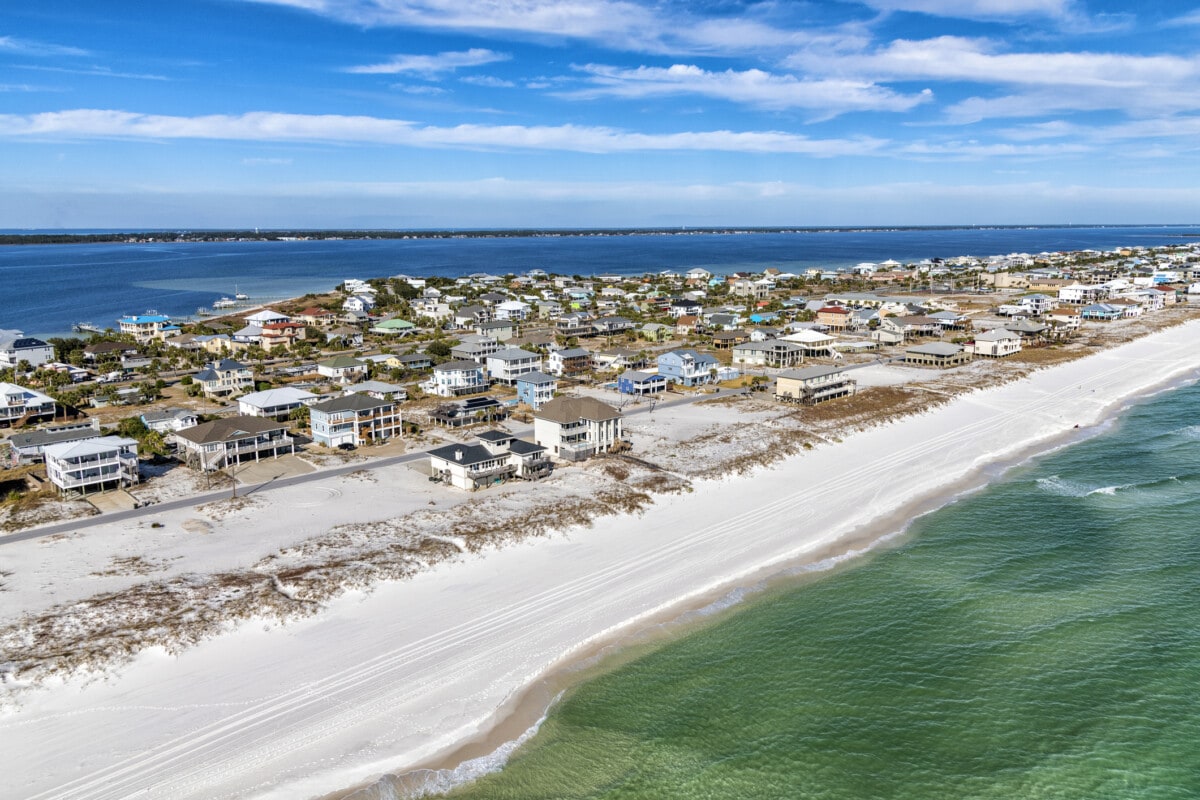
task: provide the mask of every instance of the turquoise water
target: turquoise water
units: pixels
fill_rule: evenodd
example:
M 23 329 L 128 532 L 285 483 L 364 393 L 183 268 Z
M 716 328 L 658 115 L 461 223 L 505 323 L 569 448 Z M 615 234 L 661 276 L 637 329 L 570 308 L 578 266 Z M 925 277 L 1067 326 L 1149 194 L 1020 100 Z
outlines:
M 1165 393 L 1127 412 L 1114 430 L 1009 472 L 989 488 L 919 520 L 903 542 L 797 587 L 771 592 L 717 623 L 638 657 L 573 689 L 502 771 L 456 791 L 452 797 L 473 798 L 810 798 L 814 800 L 1012 798 L 1200 798 L 1200 456 L 1200 389 L 1194 386 Z

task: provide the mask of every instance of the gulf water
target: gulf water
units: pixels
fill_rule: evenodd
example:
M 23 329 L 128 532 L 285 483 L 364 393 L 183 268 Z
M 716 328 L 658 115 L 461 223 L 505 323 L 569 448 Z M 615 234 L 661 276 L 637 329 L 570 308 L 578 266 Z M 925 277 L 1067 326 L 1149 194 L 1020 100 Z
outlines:
M 813 800 L 1014 798 L 1190 799 L 1200 797 L 1200 390 L 1194 385 L 1159 395 L 1127 411 L 1111 431 L 1011 470 L 986 488 L 917 521 L 898 542 L 802 583 L 771 591 L 707 627 L 637 656 L 571 689 L 503 770 L 454 791 L 455 798 L 806 798 Z
M 457 276 L 473 273 L 520 274 L 534 268 L 562 274 L 634 274 L 701 267 L 720 274 L 741 270 L 760 271 L 770 265 L 786 271 L 814 267 L 835 269 L 865 261 L 897 260 L 906 263 L 928 258 L 1087 249 L 1176 244 L 1193 241 L 1200 227 L 1192 226 L 925 229 L 726 234 L 598 236 L 556 236 L 260 242 L 209 242 L 126 244 L 0 245 L 0 280 L 5 289 L 0 307 L 0 329 L 18 329 L 37 336 L 64 335 L 77 321 L 115 328 L 118 316 L 153 310 L 180 318 L 237 291 L 261 302 L 331 290 L 345 279 L 407 274 L 417 276 Z

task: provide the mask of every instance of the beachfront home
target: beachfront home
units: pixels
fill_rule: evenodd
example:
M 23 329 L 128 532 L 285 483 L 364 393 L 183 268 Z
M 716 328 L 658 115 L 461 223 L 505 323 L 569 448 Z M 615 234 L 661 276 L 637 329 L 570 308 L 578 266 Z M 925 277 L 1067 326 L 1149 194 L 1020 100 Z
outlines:
M 13 427 L 53 419 L 56 411 L 56 403 L 53 398 L 39 392 L 11 383 L 0 383 L 0 425 Z
M 309 325 L 322 326 L 326 326 L 335 324 L 337 316 L 334 312 L 320 307 L 313 306 L 304 309 L 293 316 L 295 321 Z
M 43 453 L 46 446 L 57 444 L 72 443 L 100 437 L 99 422 L 95 417 L 88 421 L 14 434 L 8 438 L 9 449 L 8 453 L 7 466 L 13 467 L 23 464 L 43 463 Z
M 541 370 L 541 357 L 537 354 L 517 348 L 509 348 L 494 353 L 486 357 L 487 371 L 492 380 L 505 385 L 513 385 L 517 378 L 527 373 Z
M 506 300 L 495 305 L 495 320 L 523 321 L 530 315 L 531 307 L 529 303 L 517 300 Z
M 118 319 L 119 328 L 120 332 L 131 336 L 139 343 L 145 344 L 152 341 L 164 339 L 179 332 L 179 327 L 171 323 L 170 317 L 149 313 L 144 315 L 127 315 Z
M 349 296 L 343 302 L 342 307 L 344 311 L 359 314 L 369 314 L 376 304 L 374 298 L 363 294 Z
M 456 360 L 437 365 L 433 369 L 432 379 L 420 385 L 424 392 L 444 397 L 454 397 L 486 391 L 489 385 L 484 374 L 484 367 L 474 361 Z
M 400 408 L 395 401 L 377 398 L 367 394 L 352 393 L 314 403 L 310 408 L 310 422 L 313 439 L 318 443 L 332 448 L 345 444 L 356 446 L 378 443 L 402 435 Z
M 477 334 L 491 339 L 498 342 L 511 340 L 517 335 L 518 329 L 517 324 L 510 319 L 498 319 L 477 323 L 475 329 Z
M 646 365 L 647 359 L 643 353 L 621 348 L 614 349 L 597 352 L 592 354 L 592 360 L 596 371 L 613 371 L 629 369 L 638 369 Z
M 583 348 L 565 348 L 550 351 L 547 356 L 545 371 L 550 374 L 562 377 L 577 377 L 585 374 L 591 370 L 592 360 L 590 352 Z
M 317 363 L 317 374 L 335 380 L 343 384 L 348 384 L 365 377 L 369 371 L 366 363 L 358 359 L 348 356 L 337 356 Z
M 293 453 L 295 449 L 294 439 L 286 433 L 286 424 L 259 417 L 235 416 L 215 420 L 176 432 L 169 437 L 177 444 L 182 460 L 191 467 L 205 471 L 218 470 L 251 457 L 256 461 L 265 456 L 277 457 L 281 453 Z
M 1075 284 L 1068 286 L 1064 286 L 1058 290 L 1058 302 L 1074 305 L 1085 305 L 1093 303 L 1107 296 L 1108 291 L 1103 285 L 1088 285 Z
M 769 340 L 760 342 L 749 342 L 732 347 L 732 364 L 780 367 L 790 367 L 803 362 L 806 350 L 800 343 L 781 340 Z
M 534 439 L 553 455 L 568 461 L 581 461 L 599 452 L 610 450 L 621 441 L 622 427 L 622 415 L 618 410 L 600 401 L 587 397 L 558 397 L 546 404 L 534 414 Z
M 535 410 L 552 400 L 557 389 L 558 382 L 556 377 L 534 370 L 523 374 L 515 379 L 515 383 L 518 399 Z
M 184 429 L 198 424 L 198 416 L 196 412 L 189 409 L 172 407 L 160 410 L 150 410 L 143 413 L 140 417 L 142 422 L 151 430 L 161 433 L 169 433 Z
M 971 362 L 971 354 L 966 352 L 962 346 L 947 342 L 933 342 L 910 347 L 905 350 L 904 362 L 911 365 L 941 368 L 949 368 Z
M 253 373 L 249 368 L 232 359 L 223 359 L 198 372 L 194 379 L 207 397 L 225 397 L 241 393 L 254 388 Z
M 252 314 L 248 315 L 244 318 L 245 324 L 252 325 L 262 328 L 269 324 L 280 323 L 286 323 L 292 321 L 288 315 L 269 308 L 266 308 Z
M 850 378 L 844 367 L 815 366 L 797 370 L 789 370 L 779 374 L 776 381 L 775 399 L 784 402 L 814 404 L 854 394 L 857 382 Z
M 86 494 L 90 490 L 102 491 L 108 488 L 120 488 L 136 484 L 140 481 L 136 440 L 115 436 L 104 436 L 79 441 L 65 442 L 44 446 L 43 455 L 48 479 L 62 492 L 75 491 Z
M 1083 307 L 1080 311 L 1080 319 L 1090 321 L 1111 321 L 1119 319 L 1123 316 L 1124 308 L 1115 304 L 1105 303 L 1096 303 Z
M 992 358 L 1006 357 L 1022 350 L 1021 336 L 1017 334 L 1002 328 L 998 328 L 976 335 L 973 343 L 967 347 L 974 355 Z
M 583 312 L 577 312 L 564 315 L 555 320 L 555 331 L 559 336 L 570 337 L 589 336 L 595 333 L 593 324 L 594 317 L 590 314 Z
M 54 350 L 53 346 L 37 338 L 25 336 L 21 330 L 0 330 L 0 368 L 16 369 L 22 362 L 26 362 L 31 370 L 54 359 Z
M 239 413 L 249 416 L 262 417 L 283 421 L 288 419 L 292 411 L 305 406 L 310 406 L 321 398 L 317 395 L 307 391 L 290 387 L 281 387 L 247 394 L 239 398 L 238 403 Z
M 429 451 L 431 478 L 468 491 L 473 491 L 514 478 L 534 480 L 550 475 L 552 463 L 546 455 L 546 447 L 520 439 L 504 431 L 490 430 L 480 434 L 476 445 L 452 444 Z
M 638 396 L 654 395 L 665 391 L 667 382 L 665 377 L 657 373 L 628 370 L 619 376 L 617 384 L 618 391 L 623 394 L 628 394 Z
M 712 382 L 715 369 L 719 364 L 715 357 L 689 349 L 680 349 L 659 355 L 656 359 L 659 373 L 664 376 L 669 383 L 676 383 L 686 386 L 696 386 Z

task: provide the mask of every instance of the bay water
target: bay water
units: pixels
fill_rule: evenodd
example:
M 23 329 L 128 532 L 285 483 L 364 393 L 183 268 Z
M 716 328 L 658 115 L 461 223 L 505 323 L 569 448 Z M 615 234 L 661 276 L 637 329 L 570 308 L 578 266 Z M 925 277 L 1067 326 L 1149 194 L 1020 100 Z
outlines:
M 1129 800 L 1200 798 L 1200 387 L 1192 385 L 1160 394 L 1128 410 L 1108 432 L 1009 470 L 989 486 L 916 521 L 904 536 L 864 557 L 749 601 L 709 626 L 624 660 L 571 689 L 503 769 L 452 791 L 455 798 L 810 798 L 814 800 L 1075 798 Z
M 1122 227 L 979 228 L 815 231 L 789 233 L 667 234 L 280 241 L 178 242 L 0 246 L 0 278 L 5 288 L 0 310 L 0 329 L 18 329 L 35 336 L 65 335 L 77 321 L 115 328 L 117 317 L 153 310 L 176 317 L 192 315 L 221 298 L 241 291 L 259 303 L 330 290 L 347 278 L 363 279 L 401 274 L 420 276 L 458 276 L 474 273 L 521 274 L 535 268 L 566 275 L 637 274 L 702 267 L 718 274 L 775 267 L 788 272 L 813 267 L 828 269 L 892 259 L 909 264 L 923 259 L 1063 251 L 1188 243 L 1200 230 L 1198 226 L 1138 226 Z

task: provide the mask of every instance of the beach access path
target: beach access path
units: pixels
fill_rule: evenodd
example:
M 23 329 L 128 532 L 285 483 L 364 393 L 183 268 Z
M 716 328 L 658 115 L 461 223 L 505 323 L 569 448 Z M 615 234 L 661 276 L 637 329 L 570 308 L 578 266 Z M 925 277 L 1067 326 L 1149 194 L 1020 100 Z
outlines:
M 697 482 L 694 492 L 661 496 L 639 516 L 622 515 L 441 565 L 406 580 L 343 596 L 317 615 L 282 625 L 252 622 L 179 653 L 147 652 L 114 674 L 29 691 L 19 697 L 19 709 L 0 714 L 0 763 L 9 792 L 29 800 L 151 797 L 166 800 L 312 797 L 436 759 L 469 739 L 487 734 L 533 681 L 652 621 L 670 618 L 791 565 L 829 559 L 900 528 L 915 512 L 934 507 L 989 477 L 988 470 L 1029 455 L 1109 417 L 1123 404 L 1166 384 L 1195 377 L 1200 361 L 1198 320 L 996 387 L 968 394 L 930 412 L 851 435 L 747 476 Z M 280 507 L 277 525 L 296 524 L 308 511 Z

